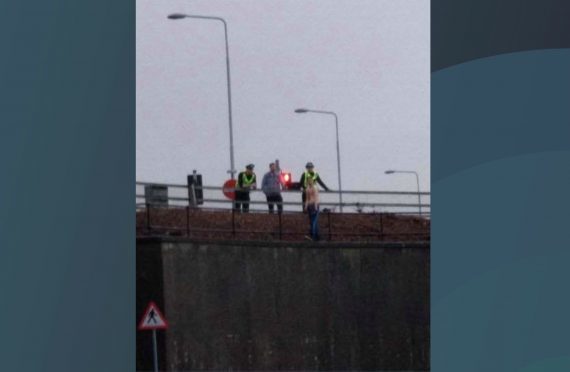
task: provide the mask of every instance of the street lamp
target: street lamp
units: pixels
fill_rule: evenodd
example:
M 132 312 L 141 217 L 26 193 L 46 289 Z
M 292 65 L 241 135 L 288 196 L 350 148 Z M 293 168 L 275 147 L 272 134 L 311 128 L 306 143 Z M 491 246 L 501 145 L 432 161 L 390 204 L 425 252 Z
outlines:
M 419 209 L 419 213 L 420 217 L 422 215 L 421 204 L 420 188 L 419 183 L 419 177 L 417 172 L 413 171 L 408 171 L 392 170 L 388 170 L 384 173 L 387 174 L 402 173 L 415 174 L 417 183 L 418 201 Z
M 228 38 L 227 25 L 225 20 L 222 17 L 208 16 L 191 15 L 176 13 L 168 15 L 167 19 L 176 20 L 187 18 L 201 19 L 221 21 L 224 25 L 225 45 L 226 54 L 227 80 L 228 102 L 229 127 L 230 147 L 230 170 L 227 172 L 231 174 L 231 179 L 235 179 L 235 173 L 236 173 L 234 161 L 233 131 L 232 118 L 231 86 L 230 77 L 230 68 L 229 55 Z
M 338 119 L 337 114 L 331 111 L 326 111 L 314 110 L 303 108 L 299 108 L 295 110 L 295 113 L 313 113 L 322 114 L 333 115 L 335 119 L 336 129 L 336 137 L 337 157 L 338 177 L 339 191 L 339 195 L 340 211 L 342 214 L 343 208 L 342 193 L 341 176 L 340 155 L 339 142 Z

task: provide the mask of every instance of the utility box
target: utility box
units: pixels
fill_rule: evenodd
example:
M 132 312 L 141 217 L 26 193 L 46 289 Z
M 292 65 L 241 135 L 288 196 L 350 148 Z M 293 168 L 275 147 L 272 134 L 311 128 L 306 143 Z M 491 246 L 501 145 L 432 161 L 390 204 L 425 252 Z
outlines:
M 188 193 L 189 197 L 188 197 L 190 205 L 203 205 L 204 201 L 202 185 L 202 175 L 195 172 L 191 175 L 188 175 L 187 179 L 188 183 Z
M 285 187 L 289 190 L 301 190 L 301 186 L 300 182 L 291 182 Z
M 146 204 L 150 204 L 154 206 L 168 206 L 168 187 L 161 185 L 145 185 L 145 200 Z

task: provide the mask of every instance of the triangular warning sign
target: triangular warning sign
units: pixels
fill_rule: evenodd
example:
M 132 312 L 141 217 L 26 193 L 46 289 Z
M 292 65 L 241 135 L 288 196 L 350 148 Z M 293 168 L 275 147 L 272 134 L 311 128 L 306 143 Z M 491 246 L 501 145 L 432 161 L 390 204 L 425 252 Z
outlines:
M 168 328 L 168 323 L 163 315 L 160 311 L 155 303 L 151 301 L 148 306 L 139 324 L 138 329 L 143 330 L 164 329 Z

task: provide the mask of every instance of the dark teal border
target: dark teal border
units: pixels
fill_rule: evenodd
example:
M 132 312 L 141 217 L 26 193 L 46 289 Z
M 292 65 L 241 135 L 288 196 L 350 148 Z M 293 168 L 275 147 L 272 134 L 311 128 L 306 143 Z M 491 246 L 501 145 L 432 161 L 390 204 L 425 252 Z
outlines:
M 431 62 L 432 236 L 432 319 L 432 371 L 570 371 L 570 324 L 567 320 L 570 308 L 567 286 L 570 281 L 567 268 L 570 257 L 567 212 L 570 208 L 570 86 L 570 3 L 562 0 L 461 0 L 431 0 Z
M 2 174 L 0 180 L 0 281 L 2 328 L 0 340 L 0 370 L 8 371 L 135 371 L 135 264 L 134 211 L 135 151 L 135 1 L 37 1 L 9 1 L 0 1 L 0 43 L 2 50 L 0 60 L 0 154 Z
M 570 299 L 568 295 L 570 251 L 568 227 L 570 202 L 570 49 L 551 49 L 519 52 L 478 59 L 432 73 L 432 289 L 431 293 L 432 367 L 433 371 L 570 371 L 570 321 Z

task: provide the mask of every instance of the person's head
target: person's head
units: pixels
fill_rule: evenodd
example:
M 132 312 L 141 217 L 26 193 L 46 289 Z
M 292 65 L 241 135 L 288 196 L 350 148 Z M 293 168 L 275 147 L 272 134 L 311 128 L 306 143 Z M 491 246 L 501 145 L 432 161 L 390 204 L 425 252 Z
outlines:
M 273 162 L 269 164 L 270 171 L 273 172 L 277 169 L 276 168 L 275 162 L 274 164 Z
M 250 164 L 246 165 L 246 172 L 249 176 L 250 175 L 253 173 L 254 168 L 254 164 Z
M 306 170 L 309 172 L 313 172 L 314 170 L 314 166 L 312 162 L 308 162 L 306 165 Z

